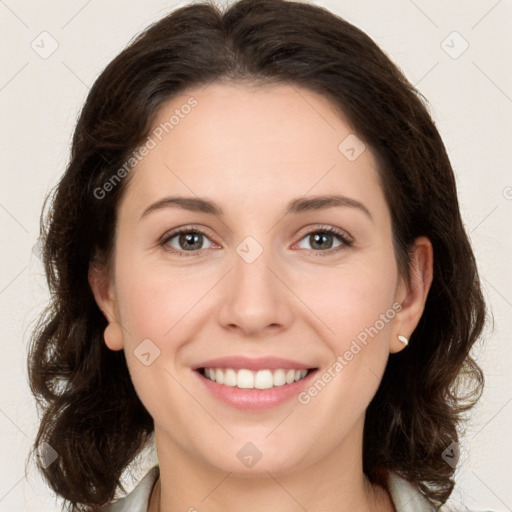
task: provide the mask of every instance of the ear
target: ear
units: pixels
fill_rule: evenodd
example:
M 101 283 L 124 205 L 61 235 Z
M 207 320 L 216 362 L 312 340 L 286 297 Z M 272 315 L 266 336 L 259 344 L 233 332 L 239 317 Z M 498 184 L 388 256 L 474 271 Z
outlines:
M 98 306 L 108 321 L 108 325 L 104 332 L 104 340 L 106 344 L 112 351 L 123 350 L 123 341 L 122 332 L 114 290 L 113 281 L 109 275 L 105 267 L 92 263 L 90 264 L 88 274 L 88 280 L 95 299 Z
M 405 279 L 401 279 L 397 291 L 395 300 L 402 305 L 402 309 L 397 313 L 390 345 L 390 353 L 398 352 L 405 347 L 398 339 L 398 335 L 402 335 L 409 339 L 420 320 L 423 313 L 428 294 L 433 278 L 433 249 L 430 240 L 424 236 L 416 238 L 412 251 L 410 265 L 410 283 L 406 283 Z

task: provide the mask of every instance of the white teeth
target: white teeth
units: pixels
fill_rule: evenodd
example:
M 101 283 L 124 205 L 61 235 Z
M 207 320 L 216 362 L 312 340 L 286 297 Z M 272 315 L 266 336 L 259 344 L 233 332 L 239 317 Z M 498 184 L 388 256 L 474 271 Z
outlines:
M 269 389 L 273 387 L 289 384 L 302 379 L 308 374 L 308 369 L 297 370 L 292 369 L 286 370 L 282 369 L 272 370 L 267 369 L 254 372 L 247 369 L 241 369 L 237 371 L 233 369 L 204 368 L 204 376 L 223 385 L 245 389 Z
M 254 388 L 254 375 L 250 370 L 242 369 L 237 372 L 237 387 L 247 389 Z M 221 370 L 217 369 L 216 372 L 223 371 Z
M 234 387 L 237 385 L 237 376 L 236 372 L 232 369 L 227 369 L 224 374 L 224 385 Z
M 286 380 L 285 371 L 281 369 L 274 371 L 273 378 L 273 382 L 274 386 L 280 386 L 286 384 Z
M 273 376 L 271 370 L 261 370 L 256 373 L 255 381 L 254 386 L 257 389 L 268 389 L 273 387 Z

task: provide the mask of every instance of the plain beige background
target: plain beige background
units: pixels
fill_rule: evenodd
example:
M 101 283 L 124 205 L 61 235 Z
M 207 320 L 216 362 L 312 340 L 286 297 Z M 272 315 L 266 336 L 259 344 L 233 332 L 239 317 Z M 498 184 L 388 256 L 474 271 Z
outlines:
M 346 18 L 371 36 L 393 59 L 430 102 L 430 109 L 448 149 L 457 178 L 463 218 L 477 255 L 486 297 L 494 317 L 494 331 L 488 325 L 485 342 L 473 352 L 487 374 L 486 390 L 461 443 L 461 465 L 456 474 L 457 486 L 452 502 L 460 510 L 512 511 L 512 442 L 512 390 L 510 372 L 512 365 L 512 239 L 512 179 L 510 149 L 512 142 L 512 37 L 512 0 L 326 0 L 315 2 Z M 0 68 L 1 156 L 0 219 L 0 321 L 3 355 L 0 359 L 0 511 L 59 511 L 60 505 L 30 464 L 25 474 L 26 455 L 37 430 L 37 413 L 27 384 L 26 347 L 32 326 L 48 297 L 41 263 L 34 248 L 39 232 L 39 217 L 43 199 L 65 169 L 74 122 L 90 86 L 109 61 L 141 30 L 184 2 L 157 0 L 118 2 L 111 0 L 32 0 L 0 0 L 0 35 L 3 61 Z M 148 459 L 134 476 L 141 477 L 153 462 Z

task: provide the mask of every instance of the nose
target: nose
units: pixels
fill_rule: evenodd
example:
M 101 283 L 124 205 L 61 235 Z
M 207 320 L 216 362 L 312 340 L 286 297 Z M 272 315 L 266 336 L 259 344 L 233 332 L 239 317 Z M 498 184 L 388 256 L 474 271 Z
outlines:
M 223 302 L 219 311 L 219 321 L 224 328 L 233 331 L 238 330 L 246 336 L 255 337 L 267 337 L 272 333 L 277 333 L 290 328 L 293 318 L 292 303 L 294 296 L 287 286 L 285 272 L 272 256 L 270 250 L 264 250 L 253 261 L 249 254 L 256 249 L 249 244 L 249 251 L 244 254 L 243 247 L 234 253 L 232 270 L 225 279 L 223 294 Z

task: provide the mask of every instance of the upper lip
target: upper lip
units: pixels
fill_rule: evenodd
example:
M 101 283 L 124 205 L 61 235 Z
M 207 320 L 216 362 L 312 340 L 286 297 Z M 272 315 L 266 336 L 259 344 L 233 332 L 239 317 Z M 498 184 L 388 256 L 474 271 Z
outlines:
M 243 369 L 254 370 L 254 371 L 266 369 L 312 369 L 313 366 L 301 363 L 293 360 L 276 357 L 266 356 L 268 357 L 250 358 L 243 356 L 232 356 L 220 358 L 211 359 L 192 366 L 192 370 L 198 370 L 201 368 L 222 368 Z

